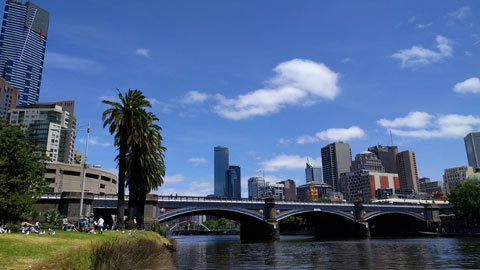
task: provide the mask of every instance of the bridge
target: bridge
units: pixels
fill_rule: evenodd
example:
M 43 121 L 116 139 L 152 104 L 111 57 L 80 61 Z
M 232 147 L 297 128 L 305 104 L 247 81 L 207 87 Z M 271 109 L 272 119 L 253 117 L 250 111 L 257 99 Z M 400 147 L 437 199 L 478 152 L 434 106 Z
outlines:
M 239 222 L 241 226 L 241 239 L 279 239 L 279 221 L 291 216 L 302 217 L 313 221 L 316 237 L 335 236 L 358 236 L 367 237 L 371 235 L 412 234 L 422 231 L 433 231 L 439 223 L 439 213 L 441 208 L 452 207 L 427 204 L 358 203 L 303 202 L 297 201 L 276 201 L 272 199 L 259 200 L 182 196 L 160 196 L 148 194 L 145 208 L 145 222 L 150 223 L 154 221 L 164 222 L 186 216 L 201 215 L 209 215 L 223 217 Z M 44 194 L 38 205 L 37 210 L 48 205 L 58 208 L 62 214 L 73 218 L 78 217 L 79 201 L 80 194 L 65 192 L 61 193 Z M 110 210 L 113 214 L 118 200 L 116 195 L 103 195 L 87 193 L 84 200 L 86 213 L 94 211 L 99 212 Z M 128 196 L 126 196 L 126 207 L 128 204 Z

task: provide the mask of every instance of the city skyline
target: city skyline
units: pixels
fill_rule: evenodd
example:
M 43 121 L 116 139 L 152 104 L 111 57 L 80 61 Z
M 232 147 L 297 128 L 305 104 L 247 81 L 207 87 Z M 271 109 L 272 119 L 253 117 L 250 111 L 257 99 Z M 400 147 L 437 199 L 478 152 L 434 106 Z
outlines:
M 38 5 L 50 13 L 49 34 L 39 102 L 76 101 L 77 129 L 85 128 L 88 121 L 92 122 L 89 161 L 115 172 L 113 139 L 102 125 L 101 114 L 105 107 L 100 100 L 114 98 L 118 87 L 122 92 L 132 87 L 142 90 L 152 103 L 154 112 L 159 116 L 166 148 L 166 181 L 157 194 L 207 195 L 213 192 L 213 160 L 210 149 L 218 144 L 230 147 L 231 159 L 242 168 L 242 198 L 247 194 L 247 179 L 265 171 L 266 181 L 296 180 L 298 185 L 305 182 L 304 168 L 307 157 L 316 166 L 320 166 L 320 149 L 331 142 L 344 141 L 350 145 L 354 155 L 378 144 L 391 146 L 390 129 L 393 136 L 393 144 L 400 148 L 415 151 L 419 177 L 441 180 L 444 169 L 468 165 L 463 138 L 470 132 L 479 131 L 480 123 L 475 101 L 480 91 L 477 65 L 480 54 L 480 31 L 475 19 L 480 7 L 476 2 L 427 1 L 413 4 L 375 2 L 367 5 L 353 2 L 347 11 L 342 4 L 307 1 L 303 3 L 273 2 L 254 3 L 215 2 L 210 5 L 154 2 L 147 5 L 137 5 L 126 1 L 119 5 L 100 2 L 58 3 L 36 1 Z M 86 134 L 78 132 L 75 148 L 83 150 Z M 131 9 L 138 11 L 126 17 Z

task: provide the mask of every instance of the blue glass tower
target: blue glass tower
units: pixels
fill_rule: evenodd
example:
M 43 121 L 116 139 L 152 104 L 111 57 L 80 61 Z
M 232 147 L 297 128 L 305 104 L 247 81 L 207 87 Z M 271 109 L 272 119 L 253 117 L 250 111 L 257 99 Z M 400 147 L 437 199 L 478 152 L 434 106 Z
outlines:
M 233 198 L 241 198 L 241 168 L 238 166 L 229 166 L 228 172 L 227 175 L 228 193 L 226 197 Z
M 5 81 L 19 90 L 20 96 L 18 104 L 22 106 L 32 104 L 38 102 L 43 68 L 49 21 L 49 13 L 31 2 L 26 2 L 24 5 L 21 0 L 7 0 L 4 13 L 0 37 L 0 76 L 5 78 Z
M 216 146 L 214 149 L 214 195 L 224 197 L 228 196 L 227 175 L 229 167 L 229 148 L 222 146 Z

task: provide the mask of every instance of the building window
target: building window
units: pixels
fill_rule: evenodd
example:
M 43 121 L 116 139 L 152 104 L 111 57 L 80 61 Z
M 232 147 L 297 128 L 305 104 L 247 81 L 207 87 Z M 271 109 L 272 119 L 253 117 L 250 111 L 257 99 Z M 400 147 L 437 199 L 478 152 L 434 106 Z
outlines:
M 74 171 L 65 170 L 64 169 L 63 174 L 68 175 L 76 176 L 80 176 L 81 173 L 80 172 Z
M 55 178 L 45 178 L 45 181 L 48 183 L 54 183 L 55 182 Z
M 54 174 L 56 173 L 56 169 L 51 169 L 47 168 L 46 170 L 45 168 L 45 173 L 49 173 Z
M 110 178 L 105 176 L 101 176 L 101 180 L 110 182 L 111 179 Z
M 100 188 L 104 189 L 105 188 L 105 184 L 100 184 Z
M 99 175 L 88 173 L 86 173 L 86 177 L 91 178 L 98 179 L 98 177 Z

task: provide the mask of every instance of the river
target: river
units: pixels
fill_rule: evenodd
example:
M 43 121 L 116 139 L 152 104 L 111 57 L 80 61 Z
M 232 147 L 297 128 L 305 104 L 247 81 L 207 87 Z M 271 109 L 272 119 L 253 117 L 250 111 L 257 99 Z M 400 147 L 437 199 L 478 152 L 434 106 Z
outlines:
M 480 269 L 480 238 L 388 238 L 316 240 L 306 236 L 282 236 L 281 240 L 272 242 L 240 242 L 239 236 L 175 236 L 179 246 L 175 256 L 174 262 L 177 269 L 389 269 L 457 269 L 461 268 Z

